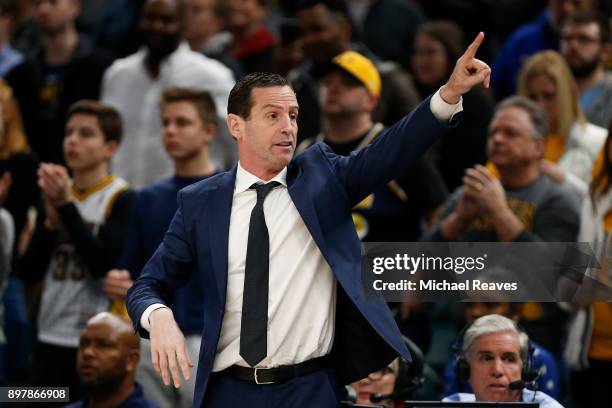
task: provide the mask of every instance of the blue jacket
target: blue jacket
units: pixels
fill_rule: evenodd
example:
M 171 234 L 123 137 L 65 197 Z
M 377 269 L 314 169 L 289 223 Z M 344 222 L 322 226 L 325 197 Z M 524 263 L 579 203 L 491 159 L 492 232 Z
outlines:
M 326 144 L 316 144 L 292 160 L 287 167 L 287 183 L 290 196 L 319 249 L 338 280 L 334 342 L 330 356 L 340 383 L 345 384 L 358 380 L 385 366 L 400 354 L 410 361 L 410 356 L 386 303 L 365 301 L 361 277 L 361 245 L 351 217 L 351 209 L 374 190 L 403 172 L 450 127 L 438 121 L 431 112 L 429 97 L 409 115 L 382 133 L 374 143 L 348 156 L 337 156 Z M 228 264 L 228 236 L 236 173 L 235 167 L 231 170 L 180 190 L 178 197 L 178 209 L 162 243 L 128 293 L 128 311 L 136 328 L 145 339 L 149 334 L 140 324 L 140 317 L 146 308 L 155 303 L 170 304 L 172 293 L 195 273 L 204 294 L 204 326 L 197 373 L 194 406 L 201 406 L 215 357 L 225 307 Z
M 518 75 L 525 61 L 531 56 L 537 52 L 550 49 L 554 50 L 558 50 L 559 44 L 559 34 L 553 30 L 550 21 L 550 13 L 546 10 L 534 21 L 519 27 L 510 35 L 503 45 L 492 65 L 491 84 L 497 98 L 500 99 L 511 95 L 515 93 L 517 87 Z

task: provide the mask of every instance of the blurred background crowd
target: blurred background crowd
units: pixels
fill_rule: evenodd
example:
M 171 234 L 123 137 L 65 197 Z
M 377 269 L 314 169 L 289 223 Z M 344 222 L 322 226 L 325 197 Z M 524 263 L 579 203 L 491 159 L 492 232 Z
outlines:
M 376 191 L 354 208 L 353 220 L 362 241 L 444 241 L 591 242 L 598 253 L 607 254 L 612 228 L 612 152 L 610 130 L 612 116 L 611 1 L 601 0 L 0 0 L 0 298 L 0 385 L 70 385 L 74 401 L 82 397 L 81 386 L 94 371 L 78 348 L 95 337 L 86 321 L 101 311 L 122 315 L 125 293 L 161 240 L 175 210 L 178 189 L 233 167 L 238 155 L 225 123 L 228 95 L 236 80 L 249 73 L 270 70 L 288 78 L 300 102 L 298 152 L 317 142 L 327 142 L 337 154 L 346 155 L 371 143 L 385 126 L 392 125 L 443 85 L 468 43 L 481 31 L 487 34 L 477 56 L 492 67 L 491 88 L 476 88 L 464 96 L 462 124 L 435 144 L 410 172 Z M 424 383 L 415 397 L 435 400 L 464 389 L 454 376 L 452 345 L 465 324 L 487 314 L 500 314 L 519 322 L 535 344 L 540 389 L 569 407 L 610 406 L 605 380 L 612 371 L 612 303 L 575 304 L 563 303 L 408 303 L 390 304 L 402 332 L 424 356 Z M 143 393 L 161 406 L 190 406 L 189 391 L 163 390 L 149 362 L 147 343 L 142 341 L 140 363 L 128 351 L 135 347 L 123 326 L 106 315 L 92 324 L 121 334 L 122 366 L 133 366 Z M 192 358 L 197 359 L 202 321 L 197 304 L 203 295 L 187 288 L 177 298 L 177 321 L 187 336 Z M 372 393 L 391 393 L 401 367 L 395 365 L 363 381 Z M 610 281 L 607 259 L 602 259 L 601 280 Z M 107 382 L 117 382 L 110 367 Z

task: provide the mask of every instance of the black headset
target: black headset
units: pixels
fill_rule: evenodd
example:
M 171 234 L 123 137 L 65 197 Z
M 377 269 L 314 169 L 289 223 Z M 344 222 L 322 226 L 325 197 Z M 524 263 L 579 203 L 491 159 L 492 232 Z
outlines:
M 384 400 L 389 399 L 396 401 L 401 401 L 412 398 L 415 391 L 423 384 L 424 380 L 423 374 L 425 363 L 423 354 L 419 347 L 407 337 L 402 336 L 403 340 L 407 347 L 411 355 L 412 361 L 408 362 L 403 357 L 399 357 L 399 367 L 394 386 L 393 392 L 385 395 L 379 394 L 375 394 L 370 397 L 370 402 L 379 403 Z
M 473 322 L 465 325 L 459 333 L 451 349 L 456 353 L 455 368 L 455 377 L 461 387 L 468 382 L 470 375 L 470 366 L 468 361 L 462 350 L 463 339 L 468 329 L 472 326 Z M 534 365 L 534 354 L 535 348 L 533 344 L 529 339 L 526 332 L 518 323 L 513 321 L 516 328 L 519 332 L 526 335 L 528 340 L 527 356 L 520 356 L 523 361 L 521 376 L 521 381 L 527 384 L 532 383 L 539 377 L 539 371 Z
M 424 357 L 422 352 L 418 346 L 408 338 L 404 336 L 402 336 L 405 343 L 410 352 L 412 358 L 412 362 L 408 362 L 402 357 L 399 358 L 399 367 L 394 387 L 394 391 L 398 391 L 412 388 L 416 389 L 423 383 Z

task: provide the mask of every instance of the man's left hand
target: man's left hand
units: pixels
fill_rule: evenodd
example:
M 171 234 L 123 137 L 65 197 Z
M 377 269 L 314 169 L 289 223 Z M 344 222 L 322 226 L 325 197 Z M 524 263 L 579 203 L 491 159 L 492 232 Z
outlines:
M 477 165 L 472 168 L 467 169 L 463 178 L 463 182 L 467 193 L 477 201 L 480 208 L 490 215 L 492 215 L 507 208 L 507 204 L 505 191 L 499 180 L 495 177 L 482 165 Z
M 541 164 L 541 171 L 552 180 L 557 183 L 563 183 L 565 179 L 565 173 L 563 169 L 557 164 L 551 161 L 543 160 Z
M 103 280 L 103 290 L 109 299 L 114 300 L 125 300 L 129 289 L 133 284 L 129 271 L 122 269 L 113 269 L 108 272 Z
M 488 89 L 490 81 L 491 69 L 486 63 L 476 58 L 476 53 L 484 38 L 484 33 L 480 32 L 464 53 L 458 60 L 450 77 L 446 84 L 440 89 L 440 95 L 444 101 L 451 104 L 455 104 L 459 102 L 461 95 L 465 94 L 476 85 L 482 83 Z

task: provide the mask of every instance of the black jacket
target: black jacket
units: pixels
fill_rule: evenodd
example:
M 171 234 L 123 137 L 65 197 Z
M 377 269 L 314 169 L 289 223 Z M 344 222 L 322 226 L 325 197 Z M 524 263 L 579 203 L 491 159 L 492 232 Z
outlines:
M 41 100 L 41 94 L 45 81 L 45 71 L 44 50 L 41 49 L 21 64 L 13 69 L 5 78 L 13 90 L 21 111 L 29 144 L 41 161 L 59 163 L 64 163 L 62 146 L 66 116 L 69 107 L 75 102 L 81 99 L 99 99 L 100 87 L 103 74 L 112 61 L 112 57 L 104 52 L 96 51 L 88 40 L 80 36 L 73 58 L 63 68 L 63 82 L 58 90 L 59 94 L 57 101 L 58 105 L 54 115 L 50 117 L 43 116 L 44 106 Z

